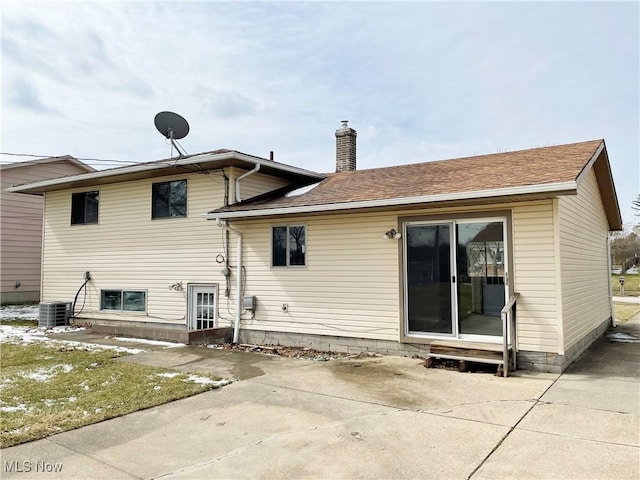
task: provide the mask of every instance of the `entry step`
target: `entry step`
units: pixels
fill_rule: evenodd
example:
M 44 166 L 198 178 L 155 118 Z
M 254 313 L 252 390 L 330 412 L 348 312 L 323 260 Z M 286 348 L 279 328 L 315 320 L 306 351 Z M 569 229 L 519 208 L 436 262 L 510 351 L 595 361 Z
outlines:
M 484 363 L 499 364 L 503 364 L 503 347 L 501 344 L 477 342 L 434 341 L 430 345 L 430 353 L 427 355 L 432 358 L 438 358 L 470 361 Z

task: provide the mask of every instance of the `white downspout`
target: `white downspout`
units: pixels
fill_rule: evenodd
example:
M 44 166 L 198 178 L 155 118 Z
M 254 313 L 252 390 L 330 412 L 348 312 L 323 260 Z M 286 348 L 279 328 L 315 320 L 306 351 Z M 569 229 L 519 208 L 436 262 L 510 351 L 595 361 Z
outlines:
M 246 172 L 235 180 L 235 194 L 236 200 L 238 203 L 242 201 L 241 199 L 240 188 L 240 181 L 245 178 L 253 174 L 258 172 L 260 169 L 260 164 L 256 164 L 254 168 L 254 169 L 251 170 Z
M 221 228 L 228 231 L 231 231 L 236 234 L 237 238 L 237 282 L 236 305 L 236 313 L 233 336 L 233 342 L 234 344 L 238 343 L 240 322 L 241 318 L 242 297 L 242 256 L 243 240 L 242 233 L 238 230 L 230 226 L 226 223 L 223 223 L 220 218 L 216 218 L 216 224 Z

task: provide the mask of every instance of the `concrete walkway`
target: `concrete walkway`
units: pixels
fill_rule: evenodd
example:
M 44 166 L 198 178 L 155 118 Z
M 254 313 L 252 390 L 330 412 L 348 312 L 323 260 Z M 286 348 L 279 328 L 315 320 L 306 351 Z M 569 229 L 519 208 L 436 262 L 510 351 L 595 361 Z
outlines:
M 613 302 L 624 303 L 640 304 L 640 296 L 615 296 L 612 298 Z
M 640 317 L 609 331 L 609 338 L 598 342 L 563 375 L 520 372 L 506 379 L 487 373 L 470 373 L 424 368 L 418 359 L 390 357 L 356 358 L 317 362 L 190 347 L 156 350 L 129 357 L 125 360 L 197 372 L 208 371 L 237 379 L 236 383 L 200 395 L 2 451 L 2 478 L 100 479 L 317 478 L 407 478 L 468 479 L 523 478 L 638 479 L 640 475 Z M 9 472 L 7 466 L 23 465 L 30 461 L 30 473 Z M 85 341 L 113 342 L 100 337 L 82 334 Z M 58 464 L 63 470 L 52 472 Z

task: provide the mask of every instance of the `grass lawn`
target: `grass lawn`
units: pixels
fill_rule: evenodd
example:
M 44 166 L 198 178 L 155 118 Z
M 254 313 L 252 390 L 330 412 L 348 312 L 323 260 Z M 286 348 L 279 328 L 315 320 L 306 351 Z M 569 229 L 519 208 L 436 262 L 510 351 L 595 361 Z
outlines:
M 625 292 L 624 296 L 640 296 L 640 274 L 612 274 L 611 277 L 612 292 L 614 296 L 620 296 L 620 290 L 619 277 L 623 276 L 625 280 L 624 287 Z
M 2 343 L 0 361 L 0 448 L 8 447 L 169 402 L 221 386 L 219 379 L 211 376 L 198 376 L 165 369 L 121 362 L 115 359 L 126 354 L 110 349 L 95 348 L 90 345 L 76 346 L 54 341 L 27 343 Z
M 640 305 L 624 303 L 614 303 L 614 312 L 615 318 L 617 323 L 624 323 L 640 311 Z

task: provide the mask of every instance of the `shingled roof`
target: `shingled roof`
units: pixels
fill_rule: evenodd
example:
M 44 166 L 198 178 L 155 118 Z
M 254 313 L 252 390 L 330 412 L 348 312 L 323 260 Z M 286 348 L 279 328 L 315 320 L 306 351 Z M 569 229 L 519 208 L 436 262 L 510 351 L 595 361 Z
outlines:
M 584 142 L 462 158 L 330 174 L 314 188 L 300 195 L 287 195 L 285 189 L 210 212 L 207 218 L 237 218 L 290 213 L 297 213 L 368 207 L 396 204 L 428 203 L 447 200 L 480 198 L 542 192 L 570 193 L 577 188 L 576 182 L 583 171 L 591 166 L 603 154 L 611 190 L 613 186 L 603 139 Z M 615 205 L 609 209 L 614 217 L 619 215 L 615 190 L 611 191 Z M 606 179 L 598 180 L 602 189 Z M 613 217 L 609 219 L 614 227 L 617 223 Z

